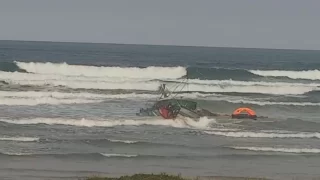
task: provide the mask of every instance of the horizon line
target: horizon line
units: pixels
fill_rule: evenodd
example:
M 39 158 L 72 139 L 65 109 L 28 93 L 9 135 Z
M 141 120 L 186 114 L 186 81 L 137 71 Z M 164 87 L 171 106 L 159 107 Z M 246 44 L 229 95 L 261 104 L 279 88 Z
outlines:
M 23 42 L 34 42 L 53 43 L 70 43 L 89 44 L 102 44 L 121 45 L 127 45 L 146 46 L 164 46 L 183 47 L 187 47 L 206 48 L 221 48 L 248 49 L 270 50 L 288 50 L 307 51 L 320 51 L 320 49 L 304 49 L 284 48 L 270 48 L 252 47 L 248 47 L 228 46 L 215 46 L 195 45 L 183 45 L 163 44 L 152 44 L 134 43 L 130 43 L 110 42 L 97 42 L 77 41 L 62 41 L 42 40 L 20 40 L 4 39 L 0 39 L 0 41 L 4 41 Z

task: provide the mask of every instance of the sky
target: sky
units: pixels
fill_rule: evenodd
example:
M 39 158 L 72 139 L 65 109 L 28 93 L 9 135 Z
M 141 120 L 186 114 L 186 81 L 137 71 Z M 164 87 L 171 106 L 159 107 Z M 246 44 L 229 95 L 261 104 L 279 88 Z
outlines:
M 227 47 L 267 48 L 278 49 L 305 49 L 320 50 L 320 0 L 315 0 L 0 0 L 0 40 L 21 40 L 44 41 L 116 43 L 133 44 L 148 44 L 171 45 Z

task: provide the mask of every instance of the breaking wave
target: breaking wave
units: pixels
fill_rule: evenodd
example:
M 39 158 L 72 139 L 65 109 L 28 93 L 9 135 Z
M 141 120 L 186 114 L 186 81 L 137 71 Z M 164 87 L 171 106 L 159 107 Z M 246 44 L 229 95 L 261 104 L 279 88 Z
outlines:
M 130 78 L 157 79 L 178 78 L 185 77 L 188 73 L 188 77 L 194 79 L 214 79 L 221 80 L 225 79 L 242 80 L 255 79 L 263 77 L 284 77 L 292 79 L 320 80 L 320 70 L 295 71 L 275 70 L 253 70 L 237 69 L 215 68 L 206 68 L 190 67 L 186 68 L 181 66 L 175 67 L 157 67 L 153 66 L 141 68 L 135 67 L 115 67 L 79 65 L 71 65 L 66 63 L 36 62 L 16 62 L 12 63 L 8 62 L 9 63 L 2 63 L 3 67 L 0 71 L 11 72 L 26 72 L 47 75 L 73 76 L 86 77 L 107 77 L 122 78 L 126 77 Z
M 50 104 L 54 105 L 61 104 L 67 104 L 90 103 L 96 103 L 101 102 L 108 99 L 155 99 L 160 96 L 156 94 L 144 94 L 132 93 L 110 94 L 101 94 L 81 92 L 82 93 L 70 93 L 60 92 L 52 91 L 54 92 L 44 91 L 0 91 L 0 105 L 29 105 Z M 180 97 L 182 96 L 190 98 L 206 97 L 211 96 L 219 96 L 215 94 L 188 93 L 181 93 L 175 97 Z
M 0 80 L 10 84 L 34 86 L 61 86 L 73 89 L 90 89 L 109 90 L 113 89 L 132 90 L 156 91 L 161 83 L 165 80 L 170 90 L 174 90 L 174 86 L 181 81 L 180 77 L 185 77 L 187 71 L 185 67 L 148 67 L 144 68 L 132 67 L 102 67 L 78 65 L 70 65 L 65 63 L 59 64 L 52 63 L 28 62 L 15 62 L 19 68 L 25 70 L 30 73 L 0 71 Z M 194 79 L 188 79 L 189 84 L 183 89 L 191 92 L 222 93 L 226 92 L 235 93 L 257 93 L 283 95 L 300 95 L 319 90 L 320 83 L 300 83 L 276 82 L 250 81 L 250 77 L 248 81 L 224 80 L 205 80 L 196 76 Z
M 242 147 L 234 146 L 236 147 L 231 147 L 232 149 L 241 150 L 259 151 L 268 152 L 277 152 L 294 153 L 320 153 L 320 149 L 314 148 L 286 148 L 268 147 Z
M 292 71 L 276 70 L 250 70 L 251 73 L 262 76 L 266 76 L 281 77 L 287 77 L 293 79 L 303 79 L 316 80 L 320 80 L 320 71 L 318 70 L 297 71 Z
M 205 133 L 214 135 L 230 137 L 241 138 L 316 138 L 320 139 L 320 133 L 317 132 L 313 133 L 302 132 L 292 133 L 275 133 L 257 132 L 228 132 L 210 131 L 205 131 Z
M 97 98 L 99 98 L 103 97 L 102 95 L 85 93 L 71 93 L 49 92 L 43 92 L 29 91 L 23 92 L 16 91 L 18 92 L 12 91 L 0 91 L 0 104 L 3 105 L 29 105 L 50 104 L 54 104 L 52 105 L 61 104 L 66 104 L 87 103 L 100 102 L 101 100 Z
M 0 91 L 0 105 L 30 105 L 49 104 L 53 105 L 62 104 L 68 104 L 91 103 L 98 103 L 103 101 L 107 99 L 155 99 L 160 96 L 156 94 L 142 94 L 132 93 L 110 94 L 101 94 L 81 92 L 82 93 L 70 93 L 51 91 L 53 92 L 45 91 Z M 298 106 L 320 106 L 320 103 L 304 102 L 277 102 L 263 101 L 258 99 L 254 100 L 248 98 L 240 97 L 235 97 L 227 96 L 216 94 L 203 94 L 196 92 L 192 93 L 180 93 L 175 96 L 178 97 L 184 97 L 193 99 L 196 98 L 203 98 L 218 101 L 224 101 L 237 104 L 254 104 L 262 106 L 267 105 L 282 105 L 291 106 L 289 105 Z
M 303 94 L 320 89 L 313 85 L 308 85 L 304 84 L 300 85 L 273 85 L 271 84 L 268 86 L 262 84 L 256 83 L 256 85 L 240 85 L 235 81 L 231 81 L 236 83 L 235 84 L 231 83 L 227 85 L 224 84 L 224 82 L 215 84 L 200 84 L 196 83 L 187 85 L 184 90 L 191 92 L 198 92 L 217 93 L 226 92 L 249 93 L 276 94 L 281 95 L 292 94 L 290 95 Z M 8 79 L 4 79 L 4 76 L 0 76 L 0 80 L 10 83 L 22 85 L 26 85 L 47 86 L 49 85 L 54 86 L 62 86 L 73 89 L 92 89 L 109 90 L 113 89 L 134 90 L 139 90 L 154 91 L 158 90 L 159 85 L 164 82 L 158 81 L 151 81 L 141 82 L 135 81 L 117 82 L 91 81 L 76 81 L 54 80 L 24 80 L 25 76 L 21 74 L 23 77 L 23 79 L 16 80 Z M 170 90 L 174 90 L 173 86 L 177 83 L 167 83 Z
M 151 78 L 149 77 L 158 78 L 180 78 L 186 74 L 186 69 L 183 67 L 155 67 L 153 66 L 145 68 L 127 67 L 128 68 L 122 67 L 100 67 L 92 66 L 74 65 L 70 65 L 66 63 L 57 64 L 48 62 L 47 63 L 33 62 L 26 63 L 24 62 L 15 62 L 20 69 L 24 69 L 28 72 L 40 74 L 57 74 L 67 76 L 77 76 L 100 77 L 118 77 L 141 78 Z

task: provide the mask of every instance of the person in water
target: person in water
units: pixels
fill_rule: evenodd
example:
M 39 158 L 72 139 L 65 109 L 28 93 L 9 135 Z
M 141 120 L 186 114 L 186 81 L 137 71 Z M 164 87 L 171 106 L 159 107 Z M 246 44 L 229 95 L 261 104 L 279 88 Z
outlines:
M 166 85 L 165 84 L 161 84 L 159 88 L 160 94 L 161 92 L 161 97 L 159 98 L 162 98 L 162 96 L 165 98 L 169 97 L 169 93 L 167 89 L 166 90 Z

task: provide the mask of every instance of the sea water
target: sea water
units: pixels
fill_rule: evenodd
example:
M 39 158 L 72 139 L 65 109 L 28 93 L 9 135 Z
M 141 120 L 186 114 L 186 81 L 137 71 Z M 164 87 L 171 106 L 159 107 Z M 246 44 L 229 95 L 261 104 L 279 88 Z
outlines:
M 95 175 L 106 175 L 111 176 L 143 172 L 148 173 L 164 172 L 189 176 L 253 176 L 280 179 L 289 179 L 294 178 L 309 179 L 320 176 L 320 51 L 256 49 L 194 47 L 133 45 L 39 42 L 0 41 L 0 179 L 37 179 L 74 178 Z M 156 90 L 163 83 L 167 84 L 168 90 L 174 90 L 179 83 L 178 96 L 196 101 L 200 107 L 216 113 L 231 114 L 237 107 L 249 107 L 256 111 L 258 116 L 267 116 L 268 118 L 253 120 L 236 120 L 228 118 L 214 118 L 202 117 L 196 121 L 181 117 L 175 120 L 165 120 L 160 117 L 140 117 L 136 115 L 140 108 L 147 108 L 160 97 Z

